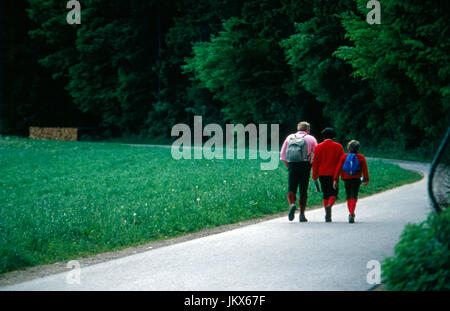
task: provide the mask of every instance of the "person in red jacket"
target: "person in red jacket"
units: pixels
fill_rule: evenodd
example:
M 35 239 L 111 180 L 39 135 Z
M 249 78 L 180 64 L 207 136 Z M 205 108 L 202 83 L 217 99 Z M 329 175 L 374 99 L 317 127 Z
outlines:
M 340 160 L 344 153 L 344 150 L 342 145 L 334 141 L 336 134 L 333 128 L 325 128 L 321 133 L 324 140 L 322 143 L 318 144 L 315 150 L 312 167 L 313 173 L 312 179 L 316 182 L 319 178 L 323 195 L 323 205 L 325 209 L 325 222 L 331 222 L 331 209 L 337 199 L 338 189 L 333 187 L 333 177 Z
M 339 176 L 344 181 L 346 193 L 347 204 L 349 212 L 349 223 L 354 223 L 355 219 L 355 215 L 354 213 L 361 183 L 366 187 L 369 182 L 369 175 L 367 162 L 364 156 L 358 153 L 360 146 L 359 142 L 355 140 L 352 140 L 348 143 L 347 148 L 349 153 L 343 154 L 335 172 L 333 186 L 336 190 L 338 186 Z M 357 161 L 353 160 L 355 157 Z

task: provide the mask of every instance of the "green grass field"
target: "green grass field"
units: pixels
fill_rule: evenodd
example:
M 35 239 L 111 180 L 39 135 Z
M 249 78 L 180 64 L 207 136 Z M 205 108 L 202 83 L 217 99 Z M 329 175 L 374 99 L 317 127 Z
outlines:
M 12 137 L 0 137 L 0 273 L 31 266 L 59 261 L 117 249 L 159 239 L 163 239 L 207 228 L 254 218 L 287 210 L 287 172 L 281 162 L 277 170 L 261 171 L 258 160 L 172 160 L 170 149 L 125 146 L 113 143 L 36 141 Z M 420 175 L 380 161 L 369 161 L 371 181 L 368 187 L 361 187 L 361 197 L 420 179 Z M 310 190 L 309 206 L 321 205 L 321 198 L 311 183 Z M 340 199 L 344 198 L 344 188 L 340 186 Z

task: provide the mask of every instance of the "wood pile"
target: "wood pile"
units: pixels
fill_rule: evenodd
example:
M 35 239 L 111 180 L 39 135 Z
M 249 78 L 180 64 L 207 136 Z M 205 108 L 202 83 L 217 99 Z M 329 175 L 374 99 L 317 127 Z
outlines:
M 55 128 L 33 127 L 29 127 L 29 138 L 32 139 L 57 140 L 60 141 L 78 141 L 78 128 Z

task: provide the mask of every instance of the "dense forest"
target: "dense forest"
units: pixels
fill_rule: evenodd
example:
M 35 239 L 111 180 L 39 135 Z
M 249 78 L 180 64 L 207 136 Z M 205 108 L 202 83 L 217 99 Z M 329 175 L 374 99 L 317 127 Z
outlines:
M 138 135 L 145 137 L 169 137 L 172 126 L 178 122 L 192 124 L 194 115 L 202 115 L 204 123 L 280 123 L 281 137 L 294 130 L 298 121 L 309 120 L 317 137 L 324 126 L 335 126 L 341 140 L 356 138 L 368 144 L 405 150 L 422 147 L 436 147 L 449 124 L 450 96 L 450 27 L 450 5 L 448 0 L 381 0 L 381 24 L 370 24 L 366 21 L 368 0 L 169 0 L 163 1 L 81 0 L 81 24 L 68 25 L 66 0 L 8 0 L 1 3 L 1 69 L 0 134 L 5 135 L 26 135 L 30 125 L 91 127 L 103 136 Z

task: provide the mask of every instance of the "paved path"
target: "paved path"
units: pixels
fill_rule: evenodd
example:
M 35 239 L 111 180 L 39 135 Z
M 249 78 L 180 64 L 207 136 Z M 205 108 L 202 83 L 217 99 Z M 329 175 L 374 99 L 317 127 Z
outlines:
M 366 264 L 371 260 L 382 261 L 385 257 L 393 254 L 393 249 L 405 225 L 409 222 L 421 222 L 430 210 L 426 189 L 427 178 L 416 183 L 404 186 L 359 200 L 356 211 L 356 224 L 348 224 L 347 219 L 348 214 L 346 205 L 338 204 L 333 209 L 333 223 L 324 223 L 324 210 L 319 209 L 306 212 L 309 223 L 298 223 L 298 213 L 294 221 L 290 222 L 284 217 L 205 237 L 86 267 L 81 269 L 81 285 L 66 283 L 67 273 L 61 273 L 4 288 L 0 290 L 193 290 L 241 291 L 250 290 L 260 291 L 271 290 L 368 290 L 372 285 L 367 282 L 368 269 Z M 398 161 L 402 167 L 419 171 L 427 175 L 428 165 Z

